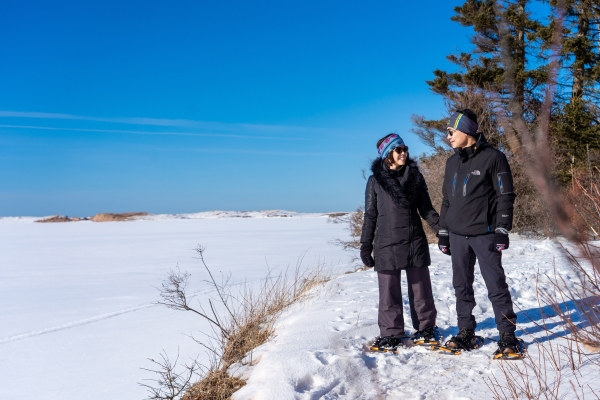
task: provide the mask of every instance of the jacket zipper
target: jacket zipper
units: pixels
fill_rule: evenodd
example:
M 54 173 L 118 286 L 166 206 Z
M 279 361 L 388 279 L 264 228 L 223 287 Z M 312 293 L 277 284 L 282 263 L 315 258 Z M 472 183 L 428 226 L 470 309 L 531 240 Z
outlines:
M 413 260 L 413 240 L 412 236 L 413 232 L 412 231 L 412 209 L 410 205 L 409 206 L 409 260 L 410 266 L 412 266 Z
M 455 196 L 455 192 L 456 186 L 457 176 L 460 171 L 460 167 L 461 163 L 460 156 L 457 160 L 457 168 L 455 173 L 454 176 L 452 187 L 452 194 L 453 198 Z
M 466 196 L 467 184 L 467 183 L 469 179 L 471 174 L 469 173 L 466 177 L 464 181 L 463 188 L 463 196 Z
M 454 175 L 454 176 L 452 184 L 452 196 L 456 195 L 455 194 L 455 190 L 457 177 L 458 172 L 457 171 Z

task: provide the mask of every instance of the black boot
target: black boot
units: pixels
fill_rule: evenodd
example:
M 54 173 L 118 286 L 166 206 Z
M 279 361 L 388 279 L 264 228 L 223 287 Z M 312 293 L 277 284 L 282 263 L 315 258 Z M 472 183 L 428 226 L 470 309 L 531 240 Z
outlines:
M 390 352 L 394 352 L 399 346 L 403 345 L 403 340 L 407 337 L 403 335 L 396 335 L 394 336 L 378 337 L 375 341 L 370 347 L 370 351 Z
M 454 350 L 464 350 L 469 351 L 477 348 L 482 345 L 482 341 L 480 337 L 476 336 L 473 329 L 461 328 L 458 334 L 450 339 L 445 345 L 447 347 Z
M 415 345 L 436 346 L 441 344 L 441 336 L 439 330 L 437 326 L 432 326 L 434 327 L 427 328 L 421 331 L 417 331 L 413 336 L 413 341 Z
M 494 359 L 517 359 L 522 358 L 525 350 L 525 346 L 523 342 L 517 338 L 513 332 L 500 332 L 500 339 L 498 342 L 498 349 L 494 354 Z

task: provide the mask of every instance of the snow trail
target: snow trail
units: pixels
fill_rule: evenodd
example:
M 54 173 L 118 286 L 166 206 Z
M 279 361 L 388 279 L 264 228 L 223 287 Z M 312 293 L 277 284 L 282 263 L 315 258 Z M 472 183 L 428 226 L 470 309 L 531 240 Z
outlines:
M 67 323 L 58 326 L 31 332 L 27 332 L 1 339 L 0 340 L 0 344 L 45 334 L 89 324 L 118 316 L 158 305 L 155 303 L 150 303 L 125 309 L 118 311 L 80 320 Z
M 497 345 L 488 339 L 481 349 L 457 356 L 439 352 L 433 352 L 423 347 L 401 348 L 397 354 L 368 352 L 367 346 L 379 333 L 377 322 L 378 289 L 376 273 L 370 270 L 340 276 L 316 297 L 304 304 L 297 305 L 279 320 L 275 339 L 257 349 L 253 366 L 234 366 L 231 371 L 248 378 L 248 384 L 234 395 L 235 400 L 258 398 L 263 399 L 377 399 L 478 399 L 491 398 L 491 394 L 484 381 L 494 373 L 501 378 L 497 362 L 490 359 Z M 559 340 L 566 333 L 549 306 L 539 309 L 535 290 L 536 284 L 547 282 L 546 273 L 552 274 L 556 260 L 558 273 L 572 283 L 568 265 L 549 241 L 521 240 L 516 236 L 509 249 L 503 253 L 503 262 L 518 318 L 518 335 L 522 337 L 535 355 L 534 338 L 543 342 L 546 336 L 538 325 L 545 314 L 550 329 L 555 333 L 551 340 Z M 444 340 L 457 333 L 454 295 L 451 279 L 452 275 L 450 257 L 442 255 L 433 244 L 430 249 L 432 256 L 431 274 L 438 315 L 437 322 Z M 487 291 L 476 265 L 475 289 L 477 305 L 474 312 L 478 322 L 477 334 L 498 340 L 492 307 L 487 297 Z M 403 296 L 407 331 L 411 333 L 407 293 L 404 283 Z M 600 388 L 600 384 L 587 377 L 595 389 Z M 567 302 L 563 307 L 572 308 Z

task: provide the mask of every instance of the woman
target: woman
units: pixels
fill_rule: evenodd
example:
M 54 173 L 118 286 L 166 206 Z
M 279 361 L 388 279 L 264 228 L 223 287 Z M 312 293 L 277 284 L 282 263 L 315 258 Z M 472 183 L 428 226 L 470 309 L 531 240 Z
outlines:
M 416 164 L 408 155 L 408 148 L 398 134 L 389 134 L 377 142 L 379 156 L 371 165 L 372 174 L 367 181 L 364 220 L 361 238 L 361 258 L 366 266 L 373 267 L 378 274 L 379 292 L 379 305 L 378 322 L 380 329 L 380 335 L 370 349 L 377 351 L 394 351 L 406 337 L 404 330 L 403 305 L 400 281 L 401 270 L 405 270 L 408 286 L 408 293 L 412 323 L 416 332 L 413 336 L 414 344 L 435 345 L 440 343 L 440 336 L 435 322 L 437 313 L 434 302 L 429 271 L 430 257 L 427 239 L 421 223 L 422 216 L 437 233 L 439 216 L 433 208 L 425 181 Z

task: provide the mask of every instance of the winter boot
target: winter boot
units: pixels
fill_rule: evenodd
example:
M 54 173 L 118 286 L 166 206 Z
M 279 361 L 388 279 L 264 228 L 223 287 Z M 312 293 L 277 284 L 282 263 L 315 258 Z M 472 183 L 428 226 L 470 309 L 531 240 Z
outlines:
M 403 345 L 405 339 L 406 341 L 407 336 L 403 335 L 392 335 L 394 336 L 378 337 L 375 341 L 369 348 L 371 351 L 386 352 L 396 352 L 397 348 Z
M 452 350 L 459 351 L 468 351 L 479 348 L 483 345 L 483 338 L 476 336 L 473 329 L 461 328 L 458 334 L 446 342 L 445 347 Z
M 522 359 L 525 351 L 525 345 L 523 341 L 517 338 L 513 332 L 500 332 L 500 339 L 498 342 L 498 349 L 494 354 L 493 359 Z
M 437 326 L 433 326 L 425 329 L 421 331 L 417 331 L 412 337 L 414 345 L 429 346 L 437 346 L 441 344 L 441 336 L 439 330 Z

